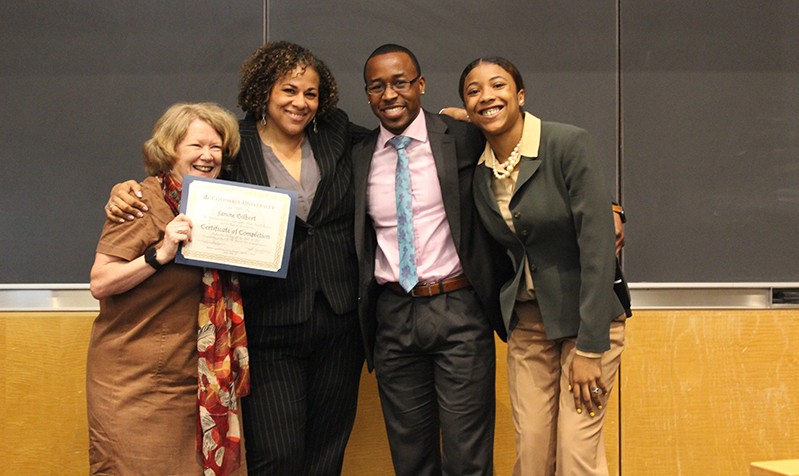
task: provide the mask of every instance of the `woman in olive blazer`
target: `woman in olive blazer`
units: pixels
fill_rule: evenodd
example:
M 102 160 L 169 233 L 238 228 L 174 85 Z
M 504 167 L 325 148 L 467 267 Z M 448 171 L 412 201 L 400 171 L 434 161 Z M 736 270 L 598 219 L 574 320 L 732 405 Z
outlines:
M 483 131 L 488 143 L 474 174 L 474 196 L 478 212 L 489 233 L 506 248 L 515 265 L 515 276 L 503 285 L 500 296 L 503 317 L 509 333 L 508 350 L 509 384 L 517 436 L 517 460 L 514 474 L 554 474 L 556 465 L 560 474 L 608 474 L 601 433 L 607 395 L 614 382 L 624 342 L 624 320 L 626 312 L 614 290 L 616 267 L 613 217 L 601 172 L 592 157 L 589 135 L 584 130 L 565 124 L 545 122 L 522 110 L 525 100 L 522 77 L 510 61 L 500 58 L 481 58 L 468 65 L 461 77 L 460 90 L 470 121 Z

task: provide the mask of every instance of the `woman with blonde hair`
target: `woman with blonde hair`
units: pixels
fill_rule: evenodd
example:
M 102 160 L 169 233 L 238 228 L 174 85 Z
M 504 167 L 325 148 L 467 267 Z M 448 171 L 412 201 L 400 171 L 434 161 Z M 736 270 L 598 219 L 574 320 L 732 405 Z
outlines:
M 346 113 L 337 108 L 338 86 L 329 68 L 307 48 L 283 40 L 265 44 L 252 53 L 242 66 L 238 102 L 246 117 L 240 121 L 241 149 L 234 168 L 223 176 L 228 180 L 293 190 L 299 195 L 291 252 L 286 279 L 241 274 L 243 304 L 246 311 L 252 374 L 252 392 L 243 402 L 248 469 L 251 475 L 340 475 L 345 448 L 354 423 L 363 358 L 363 346 L 356 309 L 358 301 L 357 260 L 354 247 L 354 205 L 351 146 L 368 131 L 350 123 Z M 107 210 L 109 218 L 123 221 L 144 214 L 141 201 L 129 192 L 138 190 L 135 183 L 126 182 L 114 188 Z
M 249 369 L 241 303 L 236 277 L 173 262 L 180 243 L 191 239 L 192 220 L 178 212 L 184 176 L 216 178 L 239 152 L 239 129 L 234 115 L 214 103 L 173 104 L 155 124 L 152 136 L 144 145 L 145 169 L 149 175 L 139 186 L 150 213 L 139 221 L 105 221 L 91 273 L 91 292 L 100 302 L 100 313 L 93 324 L 87 362 L 87 391 L 91 474 L 225 475 L 237 472 L 241 441 L 237 398 L 248 393 Z

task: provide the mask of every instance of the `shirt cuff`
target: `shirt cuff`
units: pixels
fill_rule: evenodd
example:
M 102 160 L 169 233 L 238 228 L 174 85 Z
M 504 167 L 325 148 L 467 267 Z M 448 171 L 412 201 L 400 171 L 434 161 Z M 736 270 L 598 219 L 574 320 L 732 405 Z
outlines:
M 576 355 L 577 355 L 588 358 L 600 358 L 602 357 L 602 353 L 597 353 L 587 352 L 579 350 L 576 350 Z

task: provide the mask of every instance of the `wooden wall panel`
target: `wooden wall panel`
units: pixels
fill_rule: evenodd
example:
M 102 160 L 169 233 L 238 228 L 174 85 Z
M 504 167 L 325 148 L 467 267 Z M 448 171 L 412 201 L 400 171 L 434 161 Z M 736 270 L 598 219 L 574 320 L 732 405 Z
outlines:
M 742 311 L 640 311 L 628 322 L 627 347 L 623 356 L 620 383 L 610 400 L 605 435 L 611 474 L 629 476 L 747 475 L 750 462 L 796 458 L 799 453 L 799 374 L 799 310 L 750 310 Z M 85 354 L 94 313 L 0 313 L 0 365 L 4 370 L 0 431 L 6 436 L 5 464 L 0 465 L 0 475 L 86 474 L 88 470 L 85 401 Z M 389 475 L 393 473 L 373 374 L 363 371 L 357 419 L 345 459 L 344 475 Z M 508 394 L 504 343 L 497 342 L 497 424 L 495 444 L 495 474 L 510 476 L 514 458 L 513 431 Z
M 671 476 L 748 475 L 750 462 L 797 458 L 799 451 L 799 310 L 720 310 L 713 311 L 638 311 L 628 326 L 628 347 L 623 358 L 621 395 L 622 417 L 621 453 L 623 475 Z
M 85 401 L 85 360 L 91 326 L 96 313 L 0 313 L 0 339 L 2 346 L 0 353 L 0 366 L 3 370 L 2 415 L 0 419 L 1 433 L 5 438 L 3 463 L 0 467 L 0 473 L 7 475 L 69 475 L 88 474 L 88 436 Z

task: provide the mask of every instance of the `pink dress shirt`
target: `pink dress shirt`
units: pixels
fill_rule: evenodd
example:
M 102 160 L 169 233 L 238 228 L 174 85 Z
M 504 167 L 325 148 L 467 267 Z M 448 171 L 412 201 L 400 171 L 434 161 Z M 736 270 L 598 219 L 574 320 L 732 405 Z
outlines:
M 435 162 L 429 142 L 424 113 L 420 113 L 402 134 L 413 139 L 407 148 L 411 178 L 414 233 L 419 283 L 435 282 L 460 275 L 463 271 L 454 245 L 445 210 Z M 378 283 L 397 282 L 399 278 L 399 252 L 397 240 L 397 218 L 395 196 L 395 172 L 397 160 L 396 150 L 386 142 L 395 136 L 381 125 L 371 163 L 367 191 L 367 212 L 371 218 L 376 232 L 377 246 L 375 261 L 375 277 Z

